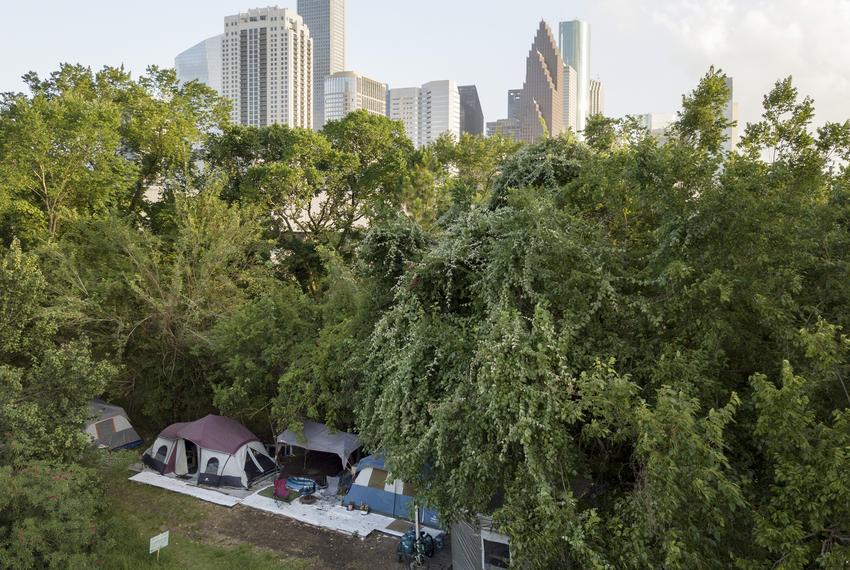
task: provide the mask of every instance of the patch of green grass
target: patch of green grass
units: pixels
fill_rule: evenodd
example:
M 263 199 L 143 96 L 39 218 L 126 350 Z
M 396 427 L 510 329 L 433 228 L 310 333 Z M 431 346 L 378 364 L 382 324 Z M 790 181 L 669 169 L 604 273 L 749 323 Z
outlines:
M 249 545 L 230 546 L 204 543 L 202 531 L 216 512 L 214 507 L 197 499 L 129 481 L 128 465 L 138 460 L 138 455 L 127 453 L 111 457 L 104 474 L 110 508 L 101 531 L 107 538 L 99 556 L 99 566 L 113 570 L 131 570 L 146 568 L 184 570 L 201 569 L 302 570 L 308 566 L 308 561 L 281 557 L 272 552 Z M 161 551 L 159 563 L 148 551 L 150 538 L 166 530 L 170 531 L 170 545 Z
M 274 499 L 288 503 L 290 503 L 301 495 L 297 494 L 299 493 L 290 492 L 286 499 L 278 498 L 274 497 L 274 486 L 262 490 L 258 493 L 259 495 L 267 498 Z

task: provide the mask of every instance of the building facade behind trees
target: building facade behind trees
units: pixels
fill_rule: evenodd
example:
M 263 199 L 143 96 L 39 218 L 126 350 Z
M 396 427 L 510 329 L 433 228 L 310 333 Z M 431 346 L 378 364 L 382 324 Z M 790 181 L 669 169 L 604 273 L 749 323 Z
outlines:
M 330 121 L 340 120 L 353 111 L 362 109 L 373 115 L 386 116 L 387 85 L 351 71 L 333 73 L 325 79 L 324 91 L 324 116 L 325 124 Z
M 474 135 L 483 136 L 484 132 L 484 118 L 477 87 L 473 85 L 458 86 L 460 101 L 460 134 L 466 133 Z
M 521 115 L 521 111 L 522 89 L 512 89 L 508 91 L 508 118 L 520 120 Z
M 388 115 L 391 119 L 401 121 L 408 136 L 417 148 L 428 145 L 445 133 L 449 133 L 457 140 L 460 135 L 460 94 L 456 83 L 450 79 L 430 82 L 418 87 L 390 89 L 388 100 Z
M 291 9 L 266 7 L 226 17 L 222 54 L 222 95 L 233 102 L 231 120 L 237 124 L 262 127 L 274 124 L 285 124 L 292 127 L 313 128 L 313 41 L 308 28 L 301 17 Z

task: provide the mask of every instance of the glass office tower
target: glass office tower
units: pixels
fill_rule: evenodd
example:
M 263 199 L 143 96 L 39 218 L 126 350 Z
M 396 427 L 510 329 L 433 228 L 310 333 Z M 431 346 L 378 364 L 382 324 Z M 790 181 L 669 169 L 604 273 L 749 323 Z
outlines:
M 576 73 L 576 127 L 578 131 L 584 131 L 587 117 L 590 111 L 590 25 L 586 22 L 574 20 L 573 21 L 561 22 L 559 26 L 559 45 L 564 63 L 574 69 Z

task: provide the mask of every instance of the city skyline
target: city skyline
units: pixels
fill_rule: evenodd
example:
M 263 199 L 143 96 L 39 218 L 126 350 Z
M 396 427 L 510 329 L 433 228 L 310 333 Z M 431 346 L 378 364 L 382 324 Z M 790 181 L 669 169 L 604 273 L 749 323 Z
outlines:
M 433 10 L 418 12 L 415 27 L 394 2 L 349 0 L 347 12 L 348 60 L 346 67 L 395 86 L 418 85 L 431 78 L 453 79 L 460 84 L 476 84 L 487 122 L 507 117 L 505 93 L 523 84 L 528 37 L 542 18 L 554 28 L 560 22 L 578 18 L 591 24 L 593 61 L 591 77 L 604 83 L 606 112 L 610 115 L 675 112 L 683 94 L 693 88 L 712 63 L 736 79 L 735 88 L 742 123 L 756 119 L 760 112 L 762 95 L 779 79 L 792 74 L 801 93 L 815 98 L 818 122 L 842 119 L 842 103 L 850 98 L 850 79 L 843 76 L 850 50 L 843 41 L 843 31 L 850 22 L 850 5 L 846 1 L 826 0 L 802 12 L 789 0 L 777 0 L 768 7 L 761 1 L 727 1 L 698 6 L 684 1 L 613 0 L 565 3 L 552 0 L 527 3 L 512 11 L 492 10 L 487 2 L 451 3 L 435 0 Z M 223 16 L 263 5 L 215 0 L 204 2 L 189 0 L 176 4 L 153 0 L 143 10 L 124 8 L 120 3 L 90 2 L 82 7 L 49 0 L 37 7 L 14 3 L 4 10 L 11 22 L 38 19 L 50 41 L 38 45 L 26 41 L 25 26 L 11 26 L 0 40 L 0 50 L 16 54 L 0 63 L 0 91 L 20 91 L 25 88 L 19 77 L 31 69 L 46 76 L 63 62 L 79 63 L 96 68 L 123 63 L 137 77 L 148 63 L 171 68 L 175 55 L 220 31 Z M 107 26 L 115 18 L 133 18 L 134 26 Z M 782 58 L 770 57 L 780 42 L 784 46 Z M 282 8 L 296 8 L 296 0 L 276 3 Z M 450 19 L 437 17 L 450 8 L 457 13 Z M 53 16 L 45 20 L 39 16 L 46 6 Z M 167 8 L 171 17 L 165 20 L 155 17 Z M 150 42 L 150 29 L 157 29 L 157 42 Z M 648 62 L 646 68 L 635 64 L 635 60 Z

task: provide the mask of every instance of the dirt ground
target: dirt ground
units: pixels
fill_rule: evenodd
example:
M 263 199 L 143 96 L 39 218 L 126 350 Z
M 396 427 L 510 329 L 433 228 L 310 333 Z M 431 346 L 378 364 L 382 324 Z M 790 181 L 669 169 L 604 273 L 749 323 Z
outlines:
M 240 506 L 229 508 L 208 504 L 209 508 L 215 510 L 215 516 L 209 517 L 206 525 L 193 530 L 194 538 L 202 541 L 229 545 L 252 544 L 286 556 L 311 560 L 311 568 L 317 570 L 373 570 L 405 568 L 397 560 L 398 538 L 375 532 L 365 539 L 351 537 L 332 531 L 310 526 L 288 518 Z M 438 554 L 430 563 L 431 570 L 448 570 L 451 565 L 450 553 L 446 550 Z

